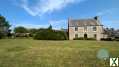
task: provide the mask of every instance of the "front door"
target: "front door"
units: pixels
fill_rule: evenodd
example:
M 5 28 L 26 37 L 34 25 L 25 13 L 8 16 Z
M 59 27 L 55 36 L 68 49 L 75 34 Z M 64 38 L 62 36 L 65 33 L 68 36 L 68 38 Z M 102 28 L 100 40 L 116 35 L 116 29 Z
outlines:
M 85 32 L 84 37 L 86 40 L 87 38 L 87 34 Z

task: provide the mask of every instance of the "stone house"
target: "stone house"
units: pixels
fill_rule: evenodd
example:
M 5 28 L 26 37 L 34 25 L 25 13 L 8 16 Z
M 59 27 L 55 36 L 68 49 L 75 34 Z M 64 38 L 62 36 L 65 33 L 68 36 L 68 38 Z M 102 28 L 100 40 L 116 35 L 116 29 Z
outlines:
M 90 19 L 77 19 L 79 20 L 70 18 L 68 20 L 68 26 L 69 40 L 73 40 L 75 38 L 83 38 L 81 37 L 86 38 L 95 38 L 97 40 L 101 40 L 99 39 L 103 38 L 104 34 L 103 36 L 103 25 L 101 24 L 98 16 L 95 17 Z

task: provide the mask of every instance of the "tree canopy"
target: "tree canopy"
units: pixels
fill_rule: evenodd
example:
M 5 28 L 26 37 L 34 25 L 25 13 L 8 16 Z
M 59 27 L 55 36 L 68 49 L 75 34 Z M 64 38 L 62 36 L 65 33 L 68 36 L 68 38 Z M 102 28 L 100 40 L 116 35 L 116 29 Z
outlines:
M 5 17 L 0 15 L 0 26 L 2 27 L 6 26 L 5 27 L 9 28 L 10 26 L 9 22 L 7 21 Z
M 21 27 L 16 27 L 14 30 L 15 33 L 28 33 L 28 31 L 25 27 L 19 26 Z
M 7 36 L 8 32 L 9 34 L 9 29 L 10 25 L 8 21 L 7 21 L 5 17 L 0 15 L 0 39 L 6 36 Z

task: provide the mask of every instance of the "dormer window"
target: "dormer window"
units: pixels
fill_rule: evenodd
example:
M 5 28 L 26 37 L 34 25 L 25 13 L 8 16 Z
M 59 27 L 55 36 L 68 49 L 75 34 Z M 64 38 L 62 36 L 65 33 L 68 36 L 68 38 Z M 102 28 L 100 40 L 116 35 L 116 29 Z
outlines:
M 93 31 L 96 31 L 97 29 L 95 25 L 93 28 Z
M 75 27 L 75 31 L 78 31 L 78 27 Z

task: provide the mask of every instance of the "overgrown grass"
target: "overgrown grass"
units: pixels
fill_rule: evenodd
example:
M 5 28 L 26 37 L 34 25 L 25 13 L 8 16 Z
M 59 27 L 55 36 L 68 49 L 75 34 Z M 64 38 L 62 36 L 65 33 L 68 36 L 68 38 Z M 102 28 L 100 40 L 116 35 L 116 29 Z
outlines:
M 110 42 L 102 41 L 82 41 L 78 40 L 72 41 L 43 41 L 39 40 L 25 39 L 4 39 L 0 40 L 0 67 L 109 67 L 109 59 L 105 60 L 98 59 L 97 56 L 97 52 L 101 49 L 107 49 L 109 51 L 110 57 L 119 57 L 119 42 L 114 41 Z

